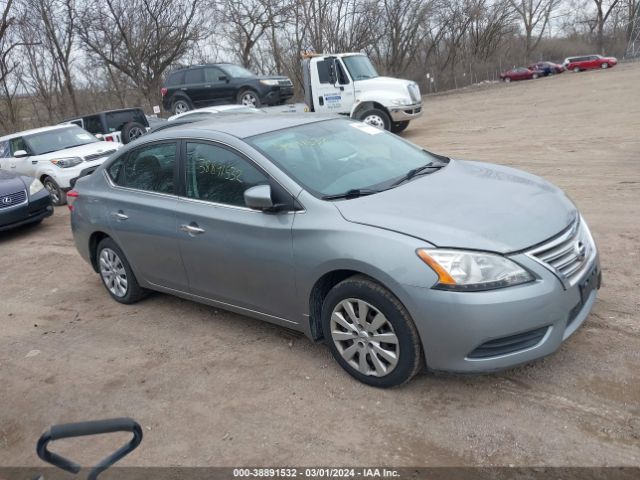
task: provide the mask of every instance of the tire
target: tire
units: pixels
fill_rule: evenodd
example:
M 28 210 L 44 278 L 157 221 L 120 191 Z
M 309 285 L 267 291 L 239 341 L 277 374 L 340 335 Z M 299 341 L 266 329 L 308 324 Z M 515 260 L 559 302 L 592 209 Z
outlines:
M 43 185 L 48 191 L 54 206 L 61 206 L 66 204 L 66 194 L 59 186 L 56 181 L 52 178 L 47 176 L 42 181 Z
M 178 115 L 179 114 L 184 113 L 192 109 L 191 103 L 187 99 L 183 98 L 178 98 L 173 100 L 171 106 L 171 110 L 174 115 Z
M 322 311 L 322 326 L 325 340 L 338 364 L 352 376 L 363 383 L 376 387 L 383 388 L 395 387 L 407 382 L 418 373 L 423 363 L 422 348 L 417 330 L 408 312 L 396 297 L 384 287 L 364 276 L 356 275 L 343 281 L 330 290 L 323 302 Z M 382 335 L 393 342 L 374 341 Z M 377 321 L 382 322 L 374 332 L 372 323 Z M 363 321 L 358 318 L 366 308 L 367 312 Z M 350 309 L 354 315 L 349 314 Z
M 130 266 L 123 252 L 110 237 L 106 237 L 98 245 L 96 252 L 96 258 L 99 273 L 104 286 L 111 297 L 118 302 L 124 304 L 132 304 L 137 302 L 148 295 L 148 291 L 140 287 Z
M 536 79 L 540 77 L 539 76 L 537 73 L 535 73 L 532 75 L 532 79 Z
M 609 64 L 606 62 L 605 62 L 601 64 L 601 68 L 604 69 L 605 69 L 609 68 Z
M 575 73 L 579 73 L 580 72 L 580 68 L 578 67 L 574 67 L 572 71 Z
M 511 78 L 512 77 L 505 77 L 504 80 L 505 83 L 510 83 L 512 81 Z
M 402 132 L 403 131 L 408 127 L 409 123 L 409 121 L 403 121 L 399 122 L 396 122 L 392 123 L 390 132 L 398 134 Z
M 250 106 L 257 108 L 259 108 L 262 104 L 258 93 L 253 90 L 249 89 L 244 89 L 239 92 L 237 96 L 237 103 L 241 105 Z
M 369 125 L 382 129 L 387 130 L 391 130 L 391 121 L 388 114 L 384 111 L 380 109 L 375 108 L 371 108 L 363 111 L 357 115 L 357 119 Z
M 135 122 L 130 122 L 125 124 L 122 128 L 121 132 L 121 136 L 123 144 L 127 144 L 136 139 L 142 136 L 146 133 L 146 128 L 142 124 Z

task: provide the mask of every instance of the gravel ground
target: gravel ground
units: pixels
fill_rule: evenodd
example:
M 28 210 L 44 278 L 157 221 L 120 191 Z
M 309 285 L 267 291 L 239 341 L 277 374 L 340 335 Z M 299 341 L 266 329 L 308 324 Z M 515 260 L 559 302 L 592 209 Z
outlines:
M 404 136 L 438 153 L 510 165 L 538 174 L 564 188 L 583 212 L 600 247 L 604 281 L 596 307 L 581 329 L 552 356 L 533 364 L 487 376 L 420 375 L 404 388 L 384 391 L 369 388 L 351 379 L 331 358 L 327 349 L 286 330 L 242 316 L 158 294 L 134 306 L 122 306 L 109 299 L 98 277 L 74 250 L 66 208 L 57 208 L 54 216 L 41 225 L 0 234 L 0 466 L 39 465 L 34 446 L 39 434 L 51 424 L 124 415 L 136 418 L 144 426 L 145 440 L 123 464 L 141 466 L 336 465 L 441 466 L 535 465 L 564 466 L 640 465 L 640 174 L 640 63 L 611 69 L 494 86 L 426 98 L 424 117 L 410 126 Z M 59 452 L 76 455 L 87 465 L 123 439 L 101 437 L 93 441 L 61 441 Z

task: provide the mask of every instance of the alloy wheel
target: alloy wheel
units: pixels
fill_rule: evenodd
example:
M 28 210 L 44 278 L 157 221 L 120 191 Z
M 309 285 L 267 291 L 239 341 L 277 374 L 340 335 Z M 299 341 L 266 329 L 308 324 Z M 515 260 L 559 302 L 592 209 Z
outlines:
M 186 102 L 182 101 L 177 101 L 174 105 L 174 114 L 181 114 L 186 112 L 190 109 L 189 108 Z
M 398 363 L 400 351 L 399 341 L 393 327 L 384 314 L 374 306 L 364 300 L 353 298 L 348 298 L 338 303 L 332 311 L 330 322 L 331 337 L 338 351 L 342 357 L 350 366 L 363 375 L 382 377 L 392 372 Z
M 118 297 L 123 297 L 127 294 L 128 284 L 127 274 L 122 261 L 114 250 L 107 248 L 103 248 L 100 253 L 99 260 L 99 265 L 100 273 L 107 288 L 112 294 Z
M 242 105 L 255 107 L 257 104 L 257 100 L 256 95 L 250 92 L 246 92 L 242 97 L 241 101 Z
M 45 179 L 44 185 L 47 190 L 48 191 L 50 196 L 53 203 L 57 205 L 59 203 L 60 199 L 60 195 L 57 187 L 51 180 L 47 179 L 46 181 Z
M 145 132 L 142 129 L 138 127 L 134 127 L 129 130 L 129 140 L 132 141 L 144 135 Z

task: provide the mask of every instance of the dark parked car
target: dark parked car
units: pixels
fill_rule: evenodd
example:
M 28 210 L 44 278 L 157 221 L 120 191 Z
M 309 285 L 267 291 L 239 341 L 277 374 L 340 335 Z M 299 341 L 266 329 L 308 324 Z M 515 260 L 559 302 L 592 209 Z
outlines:
M 527 68 L 523 67 L 519 67 L 500 73 L 500 79 L 508 83 L 512 81 L 532 79 L 537 79 L 545 74 L 540 70 L 531 70 Z
M 533 71 L 535 70 L 543 72 L 543 76 L 547 76 L 564 72 L 564 68 L 562 65 L 547 61 L 542 61 L 529 66 L 528 69 Z
M 108 141 L 118 142 L 126 144 L 145 134 L 150 126 L 147 117 L 141 108 L 130 108 L 123 109 L 104 111 L 67 119 L 62 123 L 72 123 L 77 125 L 95 135 L 100 135 L 103 140 Z
M 259 76 L 240 66 L 232 64 L 209 64 L 189 67 L 177 70 L 170 74 L 161 90 L 164 109 L 170 111 L 174 114 L 179 114 L 195 108 L 227 103 L 235 103 L 257 107 L 263 104 L 271 105 L 283 104 L 293 96 L 293 86 L 291 80 L 283 76 Z
M 48 191 L 38 179 L 20 175 L 4 170 L 0 170 L 0 231 L 6 230 L 30 223 L 36 223 L 53 214 L 52 202 Z

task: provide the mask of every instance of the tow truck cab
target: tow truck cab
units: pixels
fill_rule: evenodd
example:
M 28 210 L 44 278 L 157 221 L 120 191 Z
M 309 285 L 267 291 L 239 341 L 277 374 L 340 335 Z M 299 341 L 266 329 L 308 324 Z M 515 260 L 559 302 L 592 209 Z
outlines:
M 344 114 L 372 125 L 397 133 L 405 129 L 410 121 L 422 115 L 422 101 L 418 85 L 414 81 L 379 76 L 368 57 L 360 52 L 323 55 L 305 55 L 302 60 L 303 82 L 306 104 L 310 110 L 316 112 Z

